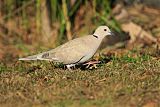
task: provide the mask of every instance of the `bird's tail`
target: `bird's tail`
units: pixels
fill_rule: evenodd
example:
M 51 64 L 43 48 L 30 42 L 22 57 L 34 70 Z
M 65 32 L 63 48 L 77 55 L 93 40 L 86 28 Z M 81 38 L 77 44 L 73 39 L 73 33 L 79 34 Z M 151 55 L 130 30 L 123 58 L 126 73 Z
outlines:
M 38 59 L 38 55 L 32 55 L 34 56 L 30 56 L 23 58 L 19 58 L 19 60 L 29 60 L 27 61 L 32 60 L 37 60 Z

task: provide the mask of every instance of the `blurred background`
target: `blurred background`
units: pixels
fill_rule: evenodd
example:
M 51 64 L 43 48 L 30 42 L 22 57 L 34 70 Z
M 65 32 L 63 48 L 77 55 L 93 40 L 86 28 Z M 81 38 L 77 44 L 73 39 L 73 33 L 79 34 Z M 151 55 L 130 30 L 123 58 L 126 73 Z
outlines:
M 115 36 L 110 38 L 105 38 L 101 47 L 101 49 L 104 49 L 103 53 L 106 55 L 111 54 L 120 54 L 126 51 L 123 50 L 138 49 L 142 49 L 150 47 L 151 51 L 146 52 L 156 52 L 153 54 L 159 56 L 160 22 L 160 0 L 102 0 L 104 1 L 98 0 L 0 0 L 0 58 L 1 62 L 7 62 L 16 61 L 18 57 L 29 55 L 39 52 L 44 51 L 57 46 L 72 39 L 82 36 L 86 34 L 91 34 L 98 26 L 102 25 L 106 25 L 110 27 L 115 34 Z
M 0 107 L 80 107 L 148 107 L 160 107 L 160 0 L 0 0 Z M 107 25 L 115 35 L 106 37 L 102 43 L 100 49 L 92 59 L 101 62 L 96 66 L 92 65 L 81 69 L 81 66 L 71 71 L 66 70 L 64 66 L 58 65 L 43 61 L 32 61 L 28 62 L 18 61 L 18 57 L 23 57 L 52 49 L 72 39 L 88 34 L 92 34 L 96 28 L 101 25 Z

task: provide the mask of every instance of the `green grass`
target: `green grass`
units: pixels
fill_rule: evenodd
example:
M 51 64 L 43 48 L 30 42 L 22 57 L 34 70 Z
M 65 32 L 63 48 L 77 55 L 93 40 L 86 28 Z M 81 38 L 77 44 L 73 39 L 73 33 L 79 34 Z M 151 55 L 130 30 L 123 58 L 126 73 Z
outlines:
M 140 107 L 147 104 L 151 102 L 158 105 L 160 98 L 160 60 L 149 55 L 137 55 L 137 57 L 133 57 L 130 55 L 138 53 L 130 53 L 121 57 L 113 57 L 108 63 L 104 64 L 97 69 L 89 70 L 82 70 L 78 68 L 72 71 L 66 70 L 62 68 L 55 68 L 53 65 L 46 62 L 18 62 L 12 66 L 8 66 L 4 64 L 0 64 L 0 85 L 1 83 L 0 92 L 0 105 L 5 106 L 10 106 L 8 105 L 17 106 L 37 106 L 60 107 L 67 107 L 65 106 L 77 107 L 81 106 L 84 107 L 88 106 L 91 107 L 95 106 L 100 107 L 107 107 L 105 106 L 113 107 L 118 106 L 122 107 L 127 106 L 138 106 Z

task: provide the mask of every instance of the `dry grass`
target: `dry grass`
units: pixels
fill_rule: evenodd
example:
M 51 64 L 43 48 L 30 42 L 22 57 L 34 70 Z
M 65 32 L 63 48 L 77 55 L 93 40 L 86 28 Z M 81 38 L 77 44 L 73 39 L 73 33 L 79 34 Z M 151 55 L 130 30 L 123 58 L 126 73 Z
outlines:
M 160 102 L 160 60 L 147 54 L 147 57 L 142 55 L 136 58 L 123 56 L 119 58 L 113 57 L 107 64 L 102 64 L 98 69 L 90 70 L 86 70 L 76 69 L 71 71 L 65 70 L 61 68 L 54 68 L 54 66 L 46 62 L 19 62 L 15 65 L 10 67 L 1 64 L 0 83 L 1 84 L 0 91 L 0 105 L 3 106 L 38 106 L 49 106 L 53 107 L 58 106 L 62 107 L 69 106 L 85 106 L 83 107 L 89 106 L 91 107 L 96 106 L 106 106 L 113 107 L 118 106 L 122 107 L 126 106 L 130 107 L 131 106 L 160 105 L 159 100 Z

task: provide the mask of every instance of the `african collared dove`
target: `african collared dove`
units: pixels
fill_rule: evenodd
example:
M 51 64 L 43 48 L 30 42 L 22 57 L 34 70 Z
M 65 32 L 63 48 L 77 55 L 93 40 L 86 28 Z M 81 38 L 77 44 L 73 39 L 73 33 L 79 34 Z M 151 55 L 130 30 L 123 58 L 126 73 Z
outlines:
M 111 31 L 110 30 L 107 26 L 100 26 L 95 30 L 94 34 L 85 36 L 71 40 L 64 44 L 56 48 L 49 51 L 38 54 L 37 55 L 29 56 L 25 58 L 21 58 L 18 60 L 47 60 L 56 62 L 60 62 L 66 65 L 69 70 L 71 68 L 69 67 L 75 66 L 77 64 L 83 63 L 90 59 L 95 53 L 100 45 L 104 37 L 108 35 L 112 35 Z

